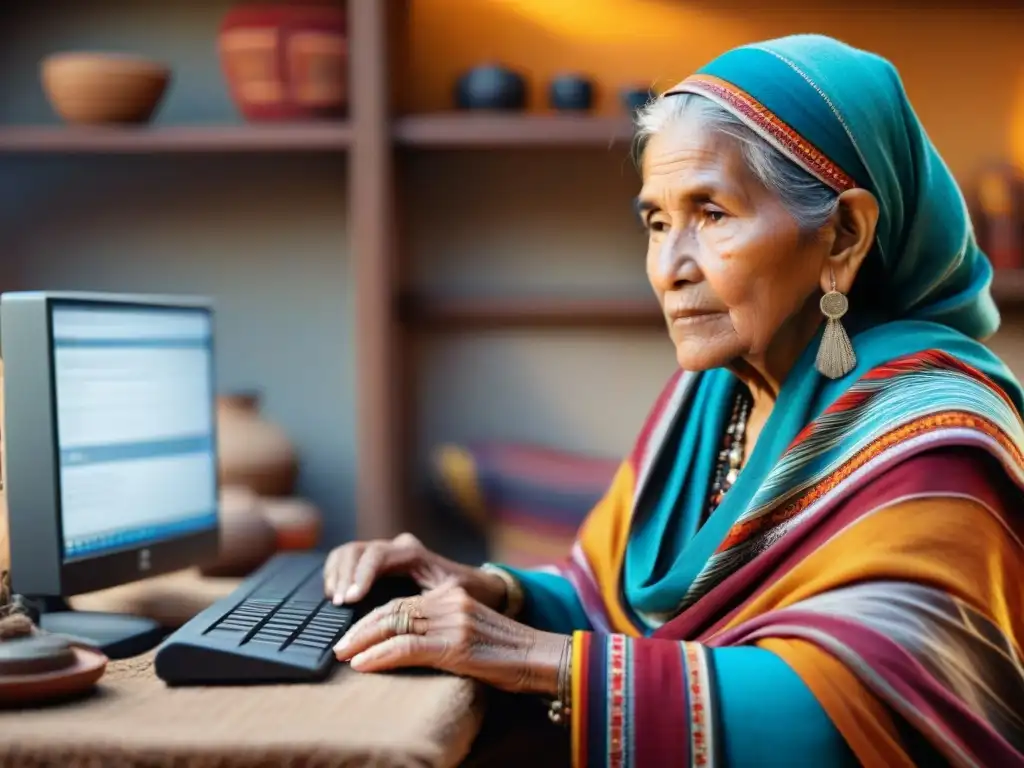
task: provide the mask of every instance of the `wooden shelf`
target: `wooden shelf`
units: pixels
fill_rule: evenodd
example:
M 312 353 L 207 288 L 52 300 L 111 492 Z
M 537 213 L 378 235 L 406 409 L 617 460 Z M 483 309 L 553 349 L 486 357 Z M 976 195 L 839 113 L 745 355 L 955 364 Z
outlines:
M 530 327 L 595 328 L 664 328 L 665 321 L 653 296 L 647 299 L 530 297 L 521 298 L 489 297 L 434 297 L 407 295 L 402 297 L 399 304 L 400 316 L 407 325 L 434 328 L 522 328 Z
M 447 113 L 412 115 L 400 118 L 394 124 L 394 138 L 397 144 L 413 147 L 442 148 L 553 147 L 588 147 L 603 148 L 629 143 L 635 134 L 630 117 L 579 115 L 508 114 L 453 112 Z
M 341 151 L 347 148 L 351 139 L 351 130 L 346 122 L 304 124 L 217 126 L 174 126 L 166 127 L 134 126 L 118 127 L 96 126 L 24 126 L 0 128 L 0 153 L 44 153 L 113 154 L 230 152 L 290 152 Z

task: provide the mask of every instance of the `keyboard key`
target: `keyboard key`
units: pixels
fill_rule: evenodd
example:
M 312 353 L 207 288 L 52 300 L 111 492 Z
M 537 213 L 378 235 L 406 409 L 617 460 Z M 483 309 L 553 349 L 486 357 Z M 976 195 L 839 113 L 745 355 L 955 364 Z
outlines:
M 204 632 L 205 636 L 221 640 L 230 639 L 237 642 L 239 639 L 244 638 L 245 633 L 237 630 L 226 629 L 219 627 L 214 627 Z

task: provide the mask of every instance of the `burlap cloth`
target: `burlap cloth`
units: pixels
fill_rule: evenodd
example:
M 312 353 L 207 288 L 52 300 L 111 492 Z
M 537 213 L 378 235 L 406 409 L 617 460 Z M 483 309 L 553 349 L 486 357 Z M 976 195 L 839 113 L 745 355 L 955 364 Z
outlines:
M 94 694 L 74 702 L 21 711 L 0 711 L 0 765 L 5 767 L 118 768 L 218 768 L 287 766 L 306 768 L 337 766 L 455 766 L 464 759 L 478 730 L 482 711 L 479 689 L 472 682 L 447 676 L 358 674 L 343 666 L 330 680 L 319 684 L 224 688 L 166 688 L 153 672 L 150 655 L 111 663 Z

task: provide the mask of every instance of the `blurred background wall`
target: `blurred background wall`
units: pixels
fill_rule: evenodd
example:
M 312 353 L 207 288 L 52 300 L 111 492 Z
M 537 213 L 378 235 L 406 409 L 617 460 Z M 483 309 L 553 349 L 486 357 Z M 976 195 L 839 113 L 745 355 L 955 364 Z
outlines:
M 222 391 L 259 389 L 267 417 L 285 428 L 302 457 L 299 491 L 324 509 L 331 542 L 351 535 L 355 451 L 352 298 L 344 158 L 269 153 L 248 155 L 110 157 L 4 156 L 0 178 L 1 287 L 193 292 L 215 295 L 219 304 L 218 364 Z M 450 109 L 453 81 L 463 70 L 495 60 L 529 73 L 537 110 L 548 78 L 568 69 L 592 75 L 599 82 L 598 112 L 621 114 L 617 91 L 626 84 L 670 85 L 721 51 L 743 42 L 795 32 L 825 32 L 894 60 L 926 127 L 965 188 L 989 161 L 1024 160 L 1024 10 L 1005 10 L 967 2 L 940 8 L 867 2 L 852 8 L 824 2 L 769 8 L 764 3 L 667 0 L 413 0 L 409 66 L 401 81 L 400 105 L 408 112 Z M 398 156 L 408 219 L 404 232 L 413 284 L 492 293 L 540 290 L 644 294 L 643 239 L 629 206 L 638 180 L 625 148 L 607 149 L 406 152 Z M 546 330 L 433 332 L 415 331 L 417 456 L 440 440 L 510 439 L 605 455 L 622 454 L 675 361 L 667 341 L 657 330 L 588 331 Z M 39 87 L 38 61 L 53 50 L 89 48 L 141 52 L 172 64 L 175 80 L 156 119 L 160 125 L 241 122 L 228 96 L 214 46 L 217 28 L 229 4 L 221 0 L 95 0 L 89 3 L 58 1 L 30 10 L 6 11 L 0 34 L 0 123 L 31 125 L 56 121 Z M 1024 318 L 1008 309 L 1005 329 L 993 343 L 1024 376 Z

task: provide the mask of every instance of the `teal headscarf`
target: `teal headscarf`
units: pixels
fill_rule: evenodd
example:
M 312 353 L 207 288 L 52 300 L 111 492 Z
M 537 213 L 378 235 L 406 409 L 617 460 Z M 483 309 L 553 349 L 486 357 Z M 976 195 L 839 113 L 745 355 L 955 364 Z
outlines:
M 724 369 L 704 373 L 687 398 L 670 443 L 655 466 L 654 479 L 638 504 L 627 549 L 623 590 L 640 626 L 668 616 L 699 596 L 722 568 L 716 549 L 734 523 L 851 455 L 887 426 L 869 419 L 836 434 L 830 448 L 798 462 L 784 455 L 799 433 L 868 371 L 899 357 L 927 350 L 945 351 L 987 376 L 1009 396 L 1017 414 L 994 394 L 947 377 L 918 385 L 900 382 L 883 417 L 889 424 L 949 408 L 974 407 L 1017 439 L 1022 438 L 1018 414 L 1024 407 L 1024 394 L 1010 371 L 980 342 L 998 329 L 999 315 L 990 293 L 992 266 L 976 242 L 962 193 L 912 109 L 895 67 L 883 58 L 820 35 L 799 35 L 743 46 L 724 54 L 660 98 L 691 91 L 716 100 L 837 191 L 855 186 L 872 191 L 880 205 L 876 243 L 857 279 L 848 325 L 858 360 L 857 368 L 841 380 L 829 381 L 815 371 L 816 338 L 790 373 L 746 467 L 711 518 L 700 527 L 711 469 L 734 392 L 735 378 Z M 876 297 L 888 316 L 857 314 L 857 294 Z
M 976 243 L 964 197 L 913 110 L 895 66 L 879 56 L 820 35 L 798 35 L 736 48 L 709 63 L 697 73 L 721 79 L 750 95 L 877 198 L 880 208 L 876 244 L 858 286 L 879 297 L 895 318 L 929 320 L 948 326 L 974 338 L 986 338 L 998 328 L 999 316 L 989 292 L 992 267 Z

